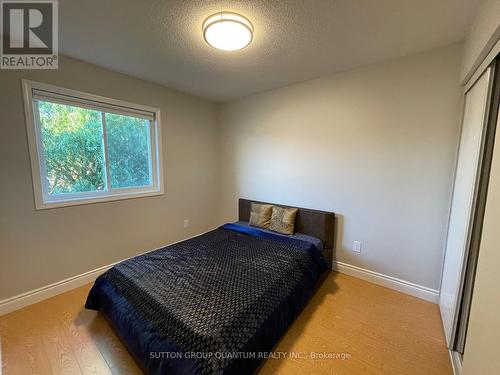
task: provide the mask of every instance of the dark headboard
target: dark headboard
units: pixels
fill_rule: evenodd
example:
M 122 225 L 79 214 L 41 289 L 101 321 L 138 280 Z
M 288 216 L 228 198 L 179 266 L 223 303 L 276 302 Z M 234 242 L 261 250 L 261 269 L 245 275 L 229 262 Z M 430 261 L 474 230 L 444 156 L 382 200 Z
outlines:
M 271 204 L 276 206 L 298 208 L 295 226 L 295 231 L 298 232 L 316 237 L 322 240 L 324 248 L 330 250 L 334 248 L 335 234 L 335 214 L 331 212 L 322 211 L 303 208 L 272 203 L 249 200 L 240 198 L 239 201 L 239 221 L 249 221 L 250 213 L 250 207 L 252 202 L 264 204 Z

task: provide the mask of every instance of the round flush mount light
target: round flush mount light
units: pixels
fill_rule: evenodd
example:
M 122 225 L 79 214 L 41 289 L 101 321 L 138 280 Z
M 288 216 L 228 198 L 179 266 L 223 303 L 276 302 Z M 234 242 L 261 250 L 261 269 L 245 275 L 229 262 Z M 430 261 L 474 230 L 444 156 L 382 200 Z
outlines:
M 253 26 L 248 19 L 238 14 L 229 12 L 221 12 L 209 16 L 203 23 L 203 35 L 206 42 L 217 49 L 225 51 L 233 51 L 241 49 L 247 46 L 252 41 L 253 35 Z

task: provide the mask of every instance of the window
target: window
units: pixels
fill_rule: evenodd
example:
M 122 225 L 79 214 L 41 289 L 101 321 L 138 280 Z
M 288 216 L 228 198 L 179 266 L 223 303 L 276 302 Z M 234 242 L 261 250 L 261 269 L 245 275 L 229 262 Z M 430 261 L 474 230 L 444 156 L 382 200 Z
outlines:
M 23 84 L 28 138 L 31 159 L 36 208 L 40 209 L 129 198 L 163 194 L 163 180 L 161 171 L 160 114 L 158 109 L 142 106 L 30 81 L 23 80 Z

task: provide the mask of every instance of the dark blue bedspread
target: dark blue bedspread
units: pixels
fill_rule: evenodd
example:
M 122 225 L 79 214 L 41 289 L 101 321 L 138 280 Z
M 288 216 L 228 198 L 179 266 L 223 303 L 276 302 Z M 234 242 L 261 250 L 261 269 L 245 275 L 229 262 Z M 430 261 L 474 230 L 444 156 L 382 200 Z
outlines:
M 235 224 L 227 225 L 202 235 L 119 263 L 97 279 L 88 296 L 86 307 L 102 312 L 146 373 L 153 374 L 251 374 L 274 346 L 308 300 L 320 275 L 328 269 L 325 260 L 314 244 Z

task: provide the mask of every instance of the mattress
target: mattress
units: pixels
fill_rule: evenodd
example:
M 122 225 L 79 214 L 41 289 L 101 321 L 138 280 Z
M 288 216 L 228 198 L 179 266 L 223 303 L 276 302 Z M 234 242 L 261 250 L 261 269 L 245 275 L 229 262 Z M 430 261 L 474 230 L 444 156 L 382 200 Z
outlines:
M 87 308 L 101 311 L 144 371 L 151 374 L 251 374 L 266 357 L 309 299 L 319 278 L 327 269 L 326 262 L 315 242 L 281 235 L 240 224 L 227 224 L 219 228 L 194 238 L 121 262 L 99 277 L 90 291 L 86 304 Z

